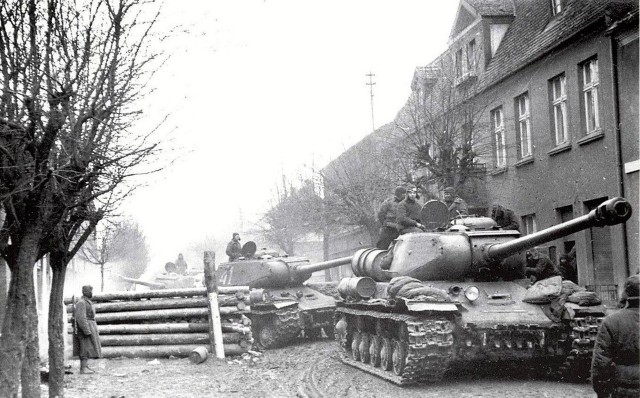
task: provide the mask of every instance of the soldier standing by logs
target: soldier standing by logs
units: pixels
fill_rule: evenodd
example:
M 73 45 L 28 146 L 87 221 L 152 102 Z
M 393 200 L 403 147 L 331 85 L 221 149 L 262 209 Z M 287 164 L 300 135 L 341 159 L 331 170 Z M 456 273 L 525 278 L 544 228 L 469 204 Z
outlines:
M 377 214 L 377 218 L 381 225 L 379 238 L 375 246 L 379 249 L 384 250 L 388 249 L 391 242 L 399 236 L 399 225 L 396 220 L 398 204 L 405 198 L 406 193 L 406 189 L 401 186 L 395 187 L 394 196 L 385 200 L 380 207 Z
M 101 358 L 101 345 L 96 321 L 95 320 L 95 311 L 91 300 L 93 287 L 89 285 L 82 286 L 82 296 L 75 304 L 74 309 L 75 328 L 74 326 L 74 339 L 77 339 L 79 349 L 80 369 L 80 374 L 95 373 L 88 365 L 88 358 Z
M 232 240 L 228 244 L 226 249 L 226 253 L 229 257 L 229 262 L 235 261 L 242 256 L 242 247 L 240 243 L 241 239 L 239 233 L 233 233 Z
M 591 372 L 593 388 L 599 398 L 608 397 L 640 397 L 640 315 L 639 311 L 640 289 L 640 275 L 633 275 L 626 280 L 623 296 L 626 301 L 626 308 L 605 317 L 599 329 L 593 353 Z

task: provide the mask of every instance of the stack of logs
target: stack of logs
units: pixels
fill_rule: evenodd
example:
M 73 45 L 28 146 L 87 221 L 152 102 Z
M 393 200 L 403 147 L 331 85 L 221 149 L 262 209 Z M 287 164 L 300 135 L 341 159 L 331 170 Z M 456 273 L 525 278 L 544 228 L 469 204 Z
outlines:
M 207 305 L 207 292 L 204 288 L 193 288 L 116 292 L 95 294 L 92 299 L 94 305 L 102 349 L 102 353 L 104 358 L 125 357 L 187 357 L 195 348 L 204 346 L 208 348 L 213 337 L 209 335 L 209 313 Z M 218 298 L 225 355 L 239 355 L 251 349 L 252 339 L 250 321 L 245 315 L 250 312 L 248 287 L 230 286 L 218 288 Z M 65 302 L 70 326 L 68 332 L 73 334 L 73 298 L 65 298 Z

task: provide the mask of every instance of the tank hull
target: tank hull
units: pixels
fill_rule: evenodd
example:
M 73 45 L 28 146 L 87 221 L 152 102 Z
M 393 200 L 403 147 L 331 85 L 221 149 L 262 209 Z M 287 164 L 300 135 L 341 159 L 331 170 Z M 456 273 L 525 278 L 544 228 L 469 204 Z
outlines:
M 550 374 L 586 378 L 593 345 L 600 320 L 604 317 L 604 308 L 600 306 L 588 307 L 572 306 L 572 316 L 555 322 L 545 314 L 545 306 L 521 302 L 526 290 L 523 282 L 473 283 L 483 293 L 477 302 L 431 303 L 425 311 L 424 303 L 405 301 L 381 304 L 380 300 L 353 303 L 338 301 L 336 311 L 336 337 L 342 349 L 342 360 L 346 363 L 399 385 L 439 381 L 449 369 L 473 368 L 490 362 L 536 364 L 546 368 Z M 447 290 L 452 286 L 451 282 L 436 282 L 429 284 Z M 472 284 L 456 283 L 463 290 Z

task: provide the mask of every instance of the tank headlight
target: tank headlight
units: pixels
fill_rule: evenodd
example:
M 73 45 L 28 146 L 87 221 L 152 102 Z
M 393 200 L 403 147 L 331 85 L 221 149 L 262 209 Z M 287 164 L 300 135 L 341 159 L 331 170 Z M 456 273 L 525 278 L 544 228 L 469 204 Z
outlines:
M 464 294 L 467 299 L 472 302 L 478 299 L 479 297 L 479 289 L 475 286 L 470 286 L 465 289 Z

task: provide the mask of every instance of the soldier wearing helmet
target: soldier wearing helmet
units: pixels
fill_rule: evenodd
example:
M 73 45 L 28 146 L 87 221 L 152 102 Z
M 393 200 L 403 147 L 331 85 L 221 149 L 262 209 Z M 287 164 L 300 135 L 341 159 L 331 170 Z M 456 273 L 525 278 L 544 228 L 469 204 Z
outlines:
M 593 353 L 591 372 L 593 387 L 598 397 L 640 397 L 640 326 L 639 299 L 640 275 L 636 274 L 628 278 L 624 288 L 623 297 L 626 301 L 626 307 L 606 317 L 599 328 Z

